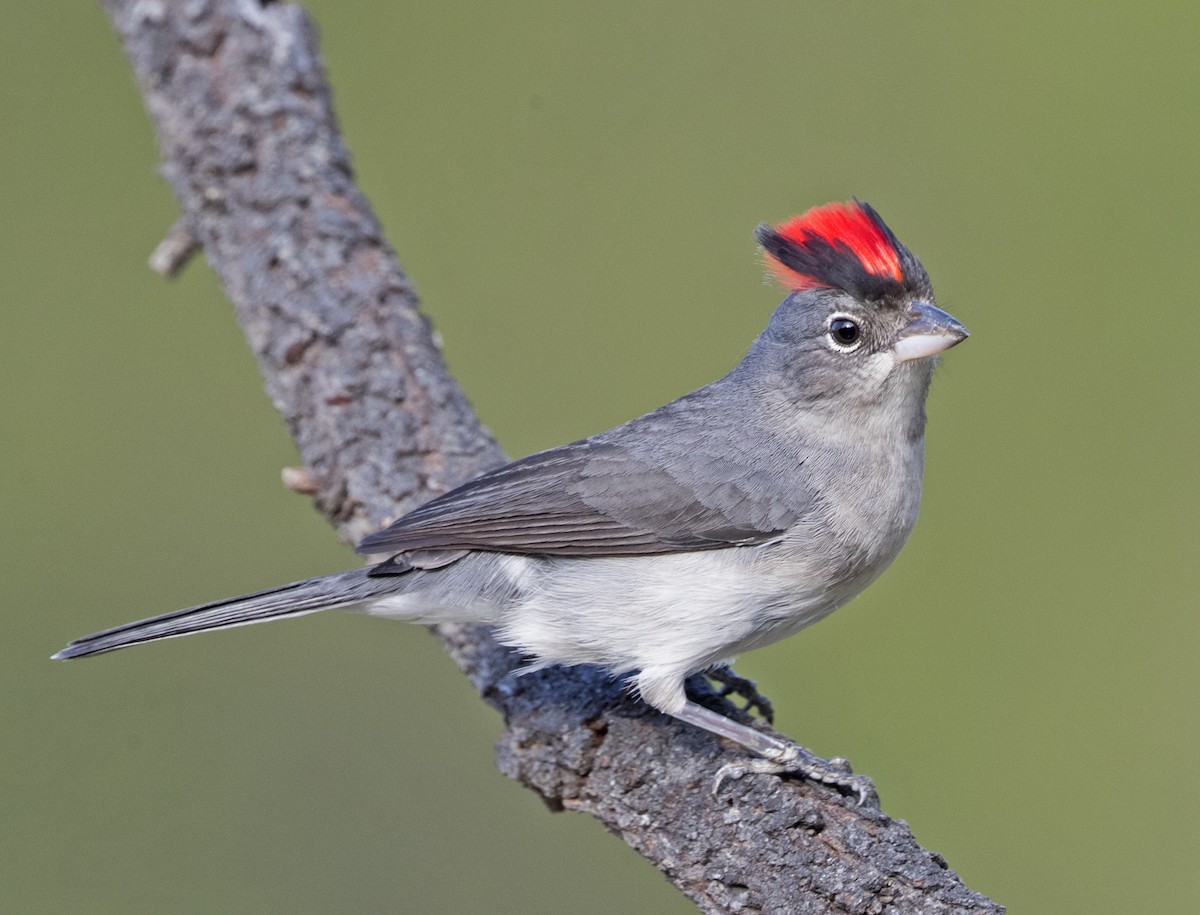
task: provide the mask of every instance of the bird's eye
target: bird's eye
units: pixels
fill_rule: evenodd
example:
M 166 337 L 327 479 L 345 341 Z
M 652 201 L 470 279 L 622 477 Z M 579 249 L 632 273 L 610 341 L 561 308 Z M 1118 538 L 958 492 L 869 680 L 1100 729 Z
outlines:
M 828 336 L 832 343 L 840 349 L 846 350 L 854 348 L 859 344 L 861 337 L 861 330 L 859 325 L 856 321 L 845 317 L 836 317 L 829 324 Z

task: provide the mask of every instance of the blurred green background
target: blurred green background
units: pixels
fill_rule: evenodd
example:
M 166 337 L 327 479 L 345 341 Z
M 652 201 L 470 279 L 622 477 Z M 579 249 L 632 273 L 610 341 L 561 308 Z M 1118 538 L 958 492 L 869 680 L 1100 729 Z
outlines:
M 1186 3 L 1069 4 L 378 2 L 312 2 L 357 173 L 444 338 L 451 367 L 512 456 L 599 431 L 720 375 L 738 359 L 780 296 L 764 281 L 751 238 L 754 224 L 855 194 L 873 203 L 927 265 L 945 305 L 974 335 L 945 359 L 932 398 L 923 522 L 894 568 L 855 604 L 799 637 L 742 659 L 776 703 L 782 728 L 824 754 L 843 753 L 877 779 L 885 804 L 977 888 L 1022 913 L 1190 911 L 1197 858 L 1200 451 L 1197 299 L 1200 7 Z M 148 272 L 144 261 L 176 214 L 128 66 L 96 5 L 12 3 L 1 34 L 0 425 L 4 637 L 0 647 L 0 910 L 25 913 L 376 912 L 664 913 L 693 911 L 658 875 L 589 818 L 547 814 L 535 797 L 493 771 L 490 750 L 500 724 L 421 629 L 339 614 L 173 642 L 67 666 L 46 659 L 69 638 L 149 614 L 354 563 L 302 497 L 283 491 L 277 473 L 297 459 L 211 273 L 199 259 L 173 284 Z

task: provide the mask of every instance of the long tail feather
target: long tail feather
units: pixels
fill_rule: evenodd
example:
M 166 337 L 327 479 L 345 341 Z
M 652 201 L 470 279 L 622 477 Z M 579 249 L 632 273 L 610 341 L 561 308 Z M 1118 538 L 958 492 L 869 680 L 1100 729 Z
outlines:
M 229 628 L 311 613 L 322 610 L 349 606 L 397 590 L 396 577 L 368 577 L 368 569 L 364 568 L 301 581 L 278 587 L 180 610 L 95 633 L 71 642 L 63 649 L 52 656 L 56 661 L 98 654 L 140 643 L 182 636 L 197 632 Z

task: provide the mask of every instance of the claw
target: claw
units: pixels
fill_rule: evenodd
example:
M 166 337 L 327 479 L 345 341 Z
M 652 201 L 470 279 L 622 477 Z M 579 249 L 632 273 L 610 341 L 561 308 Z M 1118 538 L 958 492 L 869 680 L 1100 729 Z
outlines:
M 747 759 L 722 766 L 715 775 L 712 792 L 715 797 L 726 779 L 737 779 L 750 774 L 795 774 L 857 796 L 857 803 L 860 807 L 877 794 L 873 781 L 868 776 L 852 774 L 848 760 L 843 757 L 836 757 L 829 760 L 822 759 L 798 744 L 791 744 L 774 758 Z
M 719 692 L 722 697 L 739 696 L 746 700 L 745 711 L 755 710 L 767 723 L 774 723 L 774 706 L 767 697 L 759 692 L 755 682 L 739 675 L 727 663 L 706 671 L 704 675 L 713 681 L 722 684 Z

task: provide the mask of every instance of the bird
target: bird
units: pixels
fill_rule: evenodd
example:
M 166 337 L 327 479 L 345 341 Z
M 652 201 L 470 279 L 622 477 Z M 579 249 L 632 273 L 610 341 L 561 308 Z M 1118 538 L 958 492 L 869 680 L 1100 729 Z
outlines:
M 965 327 L 937 305 L 925 268 L 869 204 L 856 199 L 817 206 L 777 225 L 760 224 L 755 233 L 766 265 L 787 293 L 741 361 L 724 377 L 613 429 L 508 463 L 434 498 L 358 543 L 357 552 L 375 558 L 365 566 L 168 613 L 75 639 L 52 657 L 59 660 L 95 655 L 140 643 L 343 608 L 418 623 L 476 622 L 493 626 L 499 640 L 529 658 L 527 670 L 554 665 L 597 665 L 628 684 L 650 707 L 738 744 L 755 756 L 722 767 L 714 783 L 753 772 L 792 773 L 865 798 L 873 787 L 840 759 L 825 760 L 801 746 L 734 720 L 687 697 L 685 681 L 748 650 L 774 643 L 826 617 L 871 584 L 897 556 L 917 520 L 923 476 L 927 394 L 939 355 L 969 336 Z

